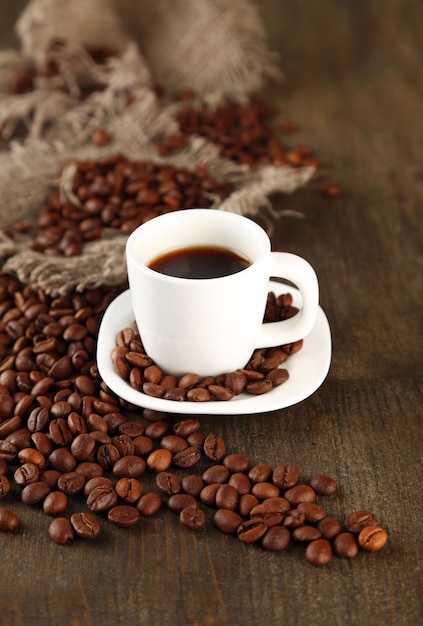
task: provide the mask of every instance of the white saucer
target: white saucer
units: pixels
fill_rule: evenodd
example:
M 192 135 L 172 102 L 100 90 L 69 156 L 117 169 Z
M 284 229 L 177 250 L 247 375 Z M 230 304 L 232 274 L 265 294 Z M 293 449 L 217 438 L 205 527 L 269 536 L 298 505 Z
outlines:
M 97 362 L 100 375 L 110 389 L 120 397 L 133 405 L 169 413 L 222 415 L 249 414 L 267 412 L 291 406 L 307 398 L 318 389 L 325 379 L 330 367 L 331 355 L 331 335 L 327 317 L 319 306 L 315 327 L 304 340 L 303 347 L 297 354 L 291 355 L 283 365 L 289 372 L 289 379 L 281 385 L 262 395 L 240 394 L 229 401 L 181 402 L 151 397 L 136 390 L 115 372 L 111 357 L 117 335 L 124 327 L 133 327 L 134 319 L 129 289 L 121 294 L 110 304 L 105 313 L 98 333 Z M 301 306 L 301 298 L 299 292 L 290 286 L 271 281 L 269 287 L 277 295 L 289 291 L 293 295 L 295 306 Z

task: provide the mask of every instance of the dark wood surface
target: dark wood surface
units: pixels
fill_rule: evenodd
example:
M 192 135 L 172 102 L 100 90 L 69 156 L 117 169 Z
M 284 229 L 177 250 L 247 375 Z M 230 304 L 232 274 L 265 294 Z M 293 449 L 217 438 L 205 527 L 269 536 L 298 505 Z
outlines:
M 316 473 L 328 473 L 338 481 L 338 493 L 325 505 L 331 513 L 342 518 L 353 509 L 368 508 L 375 512 L 389 533 L 389 542 L 379 554 L 362 553 L 353 560 L 334 558 L 326 567 L 316 568 L 306 562 L 301 548 L 295 546 L 280 554 L 271 554 L 221 534 L 210 522 L 205 532 L 192 533 L 180 527 L 176 516 L 164 513 L 129 531 L 107 527 L 100 540 L 60 547 L 48 540 L 46 517 L 38 510 L 23 506 L 21 532 L 0 536 L 0 625 L 26 626 L 32 624 L 86 626 L 132 624 L 210 626 L 264 626 L 313 624 L 418 626 L 423 620 L 422 524 L 423 258 L 423 5 L 417 0 L 360 0 L 297 2 L 282 0 L 259 1 L 272 48 L 280 53 L 286 83 L 266 89 L 266 95 L 280 105 L 283 117 L 297 121 L 300 128 L 291 141 L 312 146 L 323 164 L 322 175 L 341 184 L 344 194 L 332 199 L 321 194 L 317 183 L 292 195 L 274 197 L 274 207 L 302 212 L 305 218 L 284 217 L 277 225 L 273 243 L 304 256 L 315 266 L 320 280 L 321 304 L 329 318 L 333 340 L 333 359 L 327 380 L 314 396 L 291 408 L 263 415 L 202 418 L 204 430 L 224 436 L 229 450 L 246 452 L 254 462 L 297 464 L 304 480 Z M 3 46 L 17 45 L 10 28 L 23 3 L 1 1 L 0 40 Z

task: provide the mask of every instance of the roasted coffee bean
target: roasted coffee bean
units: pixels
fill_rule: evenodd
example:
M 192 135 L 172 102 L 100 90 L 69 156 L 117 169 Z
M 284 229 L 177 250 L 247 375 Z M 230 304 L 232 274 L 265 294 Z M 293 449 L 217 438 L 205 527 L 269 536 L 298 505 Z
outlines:
M 10 487 L 10 482 L 6 475 L 2 474 L 0 474 L 0 498 L 2 498 L 8 495 L 10 491 L 11 485 Z M 22 483 L 25 484 L 27 483 Z
M 64 512 L 66 510 L 68 503 L 68 499 L 65 493 L 61 491 L 55 491 L 49 493 L 46 497 L 43 502 L 43 510 L 46 514 L 51 515 L 57 515 Z
M 214 462 L 219 461 L 224 458 L 225 452 L 225 445 L 224 441 L 221 437 L 211 433 L 204 438 L 203 449 L 205 454 L 207 458 Z
M 290 489 L 296 485 L 299 477 L 298 469 L 294 466 L 288 465 L 278 465 L 274 470 L 272 476 L 272 482 L 281 489 Z
M 229 469 L 223 465 L 213 465 L 208 468 L 203 472 L 202 477 L 203 482 L 207 485 L 214 483 L 225 483 L 229 480 L 230 473 Z
M 247 494 L 251 492 L 251 482 L 247 475 L 241 472 L 236 472 L 229 477 L 228 484 L 234 487 L 239 495 Z
M 28 463 L 37 466 L 40 470 L 44 467 L 46 462 L 44 457 L 42 453 L 32 448 L 24 448 L 19 451 L 18 456 L 20 463 Z
M 204 486 L 204 482 L 200 476 L 192 474 L 188 475 L 184 475 L 181 480 L 182 491 L 187 494 L 191 495 L 195 497 L 199 496 L 200 493 Z
M 327 539 L 320 538 L 310 542 L 307 546 L 305 553 L 306 558 L 308 562 L 315 566 L 320 566 L 325 565 L 331 560 L 332 556 L 332 550 L 331 545 Z
M 114 464 L 112 469 L 113 475 L 119 478 L 123 477 L 130 478 L 137 478 L 144 474 L 146 467 L 146 462 L 142 458 L 135 455 L 128 455 L 117 460 Z
M 173 454 L 175 454 L 180 451 L 186 449 L 188 446 L 187 440 L 183 438 L 176 435 L 168 435 L 163 437 L 160 441 L 160 447 L 164 448 L 168 450 Z
M 190 468 L 194 466 L 199 461 L 201 457 L 201 453 L 199 449 L 195 446 L 191 446 L 184 449 L 177 453 L 173 457 L 173 463 L 176 467 L 185 468 Z
M 32 463 L 24 463 L 17 468 L 14 474 L 14 479 L 16 483 L 21 486 L 24 486 L 38 481 L 40 476 L 40 468 L 36 464 Z M 0 495 L 2 495 L 5 486 L 4 481 L 8 479 L 0 476 Z
M 90 492 L 87 498 L 87 505 L 90 510 L 96 513 L 101 513 L 106 512 L 118 503 L 118 497 L 113 486 L 102 485 L 98 485 Z
M 128 504 L 132 504 L 138 501 L 142 494 L 142 487 L 140 482 L 135 478 L 122 477 L 118 480 L 115 486 L 116 494 Z
M 336 484 L 335 480 L 328 476 L 318 474 L 320 475 L 314 475 L 310 480 L 310 485 L 316 493 L 320 495 L 327 496 L 335 494 L 336 490 Z
M 281 524 L 282 521 L 290 509 L 290 505 L 286 499 L 279 497 L 272 497 L 258 504 L 251 509 L 249 514 L 251 519 L 259 518 L 266 522 L 266 525 L 269 527 Z
M 167 449 L 163 448 L 159 448 L 152 451 L 148 456 L 146 460 L 146 464 L 149 471 L 157 474 L 165 471 L 171 466 L 173 457 L 171 451 Z
M 364 528 L 370 526 L 378 526 L 378 520 L 376 516 L 371 512 L 366 510 L 357 510 L 347 515 L 345 521 L 345 525 L 348 531 L 358 534 Z
M 299 503 L 304 502 L 312 503 L 315 501 L 316 495 L 315 491 L 308 485 L 304 484 L 299 484 L 289 489 L 284 493 L 284 497 L 289 501 L 292 506 L 297 506 Z
M 194 508 L 198 508 L 200 502 L 193 496 L 188 494 L 182 493 L 178 493 L 170 496 L 167 503 L 169 510 L 175 513 L 179 513 L 185 508 L 190 507 Z
M 85 461 L 78 464 L 75 468 L 75 472 L 82 475 L 86 481 L 90 480 L 91 478 L 98 477 L 103 475 L 103 470 L 100 465 L 94 462 Z
M 206 521 L 206 517 L 204 512 L 199 508 L 190 506 L 181 510 L 179 517 L 181 524 L 185 527 L 191 530 L 198 530 L 204 527 Z
M 117 505 L 108 511 L 108 520 L 112 522 L 116 525 L 120 527 L 126 528 L 134 526 L 138 523 L 141 517 L 139 510 L 135 507 L 127 505 Z
M 213 519 L 216 526 L 223 532 L 227 534 L 235 534 L 238 528 L 242 523 L 244 521 L 242 516 L 235 511 L 221 508 L 216 511 Z
M 276 498 L 280 495 L 280 491 L 278 487 L 272 483 L 262 482 L 258 482 L 260 483 L 256 483 L 252 486 L 251 493 L 257 497 L 261 500 L 265 500 L 269 498 Z
M 286 515 L 283 521 L 283 525 L 290 529 L 294 529 L 299 527 L 303 525 L 305 521 L 305 514 L 297 509 L 291 509 Z
M 352 533 L 348 532 L 339 532 L 335 537 L 333 541 L 333 548 L 336 555 L 342 558 L 353 558 L 357 555 L 359 548 L 356 535 Z
M 327 539 L 332 539 L 338 535 L 342 530 L 342 525 L 339 520 L 333 517 L 326 517 L 318 522 L 317 527 L 321 532 L 323 537 Z
M 199 495 L 201 502 L 209 506 L 214 506 L 215 502 L 216 494 L 221 485 L 220 483 L 210 483 L 205 486 L 201 491 Z
M 56 543 L 62 545 L 66 543 L 74 538 L 74 528 L 70 521 L 63 517 L 59 517 L 51 521 L 49 526 L 48 533 L 51 539 Z
M 97 487 L 102 486 L 113 488 L 113 482 L 110 478 L 103 476 L 97 476 L 87 480 L 84 486 L 84 494 L 87 498 L 91 492 Z
M 91 514 L 87 512 L 82 512 L 80 513 L 74 513 L 71 517 L 71 523 L 74 530 L 80 538 L 88 539 L 92 539 L 96 538 L 99 534 L 101 529 L 99 524 L 95 517 Z
M 296 541 L 305 542 L 309 542 L 321 538 L 321 533 L 316 527 L 309 525 L 304 525 L 297 528 L 292 531 L 292 538 Z
M 271 478 L 272 474 L 272 469 L 269 465 L 265 464 L 259 464 L 251 468 L 248 474 L 249 479 L 254 483 L 261 482 L 267 482 Z
M 57 483 L 59 490 L 69 496 L 75 495 L 83 490 L 85 483 L 85 477 L 75 471 L 61 474 Z
M 306 522 L 313 523 L 311 524 L 316 524 L 320 521 L 326 517 L 326 511 L 320 506 L 314 503 L 308 502 L 300 502 L 297 506 L 297 510 L 304 512 Z
M 68 449 L 63 447 L 54 450 L 48 457 L 48 463 L 51 469 L 54 469 L 62 473 L 73 471 L 76 467 L 77 461 Z
M 175 423 L 173 427 L 173 430 L 175 434 L 183 438 L 187 438 L 189 436 L 193 433 L 200 431 L 200 424 L 199 420 L 195 419 L 187 419 L 185 420 L 181 420 Z
M 386 531 L 379 526 L 368 526 L 363 528 L 360 532 L 358 536 L 358 542 L 361 548 L 367 551 L 372 552 L 378 551 L 384 547 L 388 539 L 388 535 Z
M 223 465 L 232 473 L 240 472 L 247 473 L 250 469 L 250 460 L 245 454 L 237 453 L 226 455 L 223 460 Z
M 141 515 L 146 517 L 151 516 L 157 513 L 161 509 L 162 501 L 158 493 L 152 492 L 148 492 L 141 496 L 141 497 L 137 503 L 137 509 L 140 511 Z
M 243 373 L 239 371 L 235 371 L 230 373 L 226 375 L 225 380 L 225 387 L 229 389 L 235 395 L 239 395 L 244 391 L 247 386 L 247 378 Z
M 262 539 L 261 545 L 265 549 L 269 551 L 275 552 L 279 552 L 284 550 L 288 547 L 291 538 L 291 534 L 287 528 L 283 526 L 273 526 L 267 530 Z
M 41 503 L 50 492 L 51 490 L 50 486 L 46 482 L 42 481 L 38 481 L 29 484 L 24 487 L 21 493 L 21 499 L 24 504 L 33 505 Z
M 240 540 L 245 543 L 252 543 L 260 540 L 265 534 L 267 530 L 267 525 L 263 520 L 259 519 L 251 519 L 245 521 L 241 523 L 237 530 L 237 535 Z
M 97 461 L 102 468 L 107 470 L 113 468 L 115 464 L 120 458 L 119 452 L 116 447 L 110 443 L 106 443 L 98 448 L 96 457 Z
M 251 494 L 242 494 L 239 499 L 238 509 L 240 514 L 244 517 L 249 517 L 251 510 L 261 502 L 256 497 Z
M 160 492 L 169 496 L 175 494 L 180 493 L 181 489 L 181 482 L 179 478 L 175 473 L 166 471 L 161 471 L 156 476 L 156 486 Z
M 239 497 L 236 488 L 228 484 L 222 484 L 216 492 L 215 497 L 215 503 L 217 507 L 230 510 L 236 510 L 238 505 Z
M 154 421 L 147 426 L 145 430 L 145 436 L 149 437 L 154 441 L 160 440 L 168 433 L 169 427 L 167 423 L 163 421 Z
M 19 523 L 19 519 L 17 515 L 12 511 L 4 508 L 0 508 L 0 531 L 5 532 L 12 532 L 18 527 Z
M 117 449 L 121 457 L 132 455 L 134 454 L 134 447 L 132 439 L 126 435 L 121 434 L 115 435 L 112 439 L 112 443 Z

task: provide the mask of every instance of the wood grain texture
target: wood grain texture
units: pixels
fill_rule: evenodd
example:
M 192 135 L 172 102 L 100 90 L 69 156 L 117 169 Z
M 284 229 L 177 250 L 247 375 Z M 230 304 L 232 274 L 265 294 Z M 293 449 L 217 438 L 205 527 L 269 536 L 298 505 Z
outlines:
M 385 626 L 418 625 L 423 617 L 422 525 L 423 377 L 423 71 L 423 5 L 417 0 L 374 0 L 316 0 L 302 3 L 285 0 L 256 0 L 269 34 L 270 47 L 278 52 L 287 82 L 269 87 L 263 95 L 280 105 L 282 117 L 297 121 L 301 129 L 288 141 L 310 145 L 322 161 L 324 179 L 292 195 L 273 197 L 274 208 L 303 212 L 304 218 L 281 218 L 274 232 L 274 247 L 289 249 L 307 258 L 316 268 L 321 286 L 321 303 L 329 319 L 333 337 L 333 359 L 329 376 L 317 394 L 296 406 L 262 416 L 202 417 L 203 430 L 224 436 L 229 450 L 246 452 L 254 462 L 297 464 L 305 481 L 315 473 L 328 473 L 338 481 L 339 491 L 326 505 L 329 512 L 342 518 L 353 509 L 370 508 L 389 532 L 389 543 L 379 554 L 361 554 L 353 560 L 334 558 L 328 566 L 314 569 L 295 546 L 280 554 L 270 554 L 222 535 L 209 520 L 207 531 L 194 533 L 181 528 L 176 516 L 163 513 L 128 531 L 106 527 L 100 540 L 59 547 L 47 538 L 48 519 L 38 509 L 16 506 L 22 521 L 21 533 L 0 536 L 0 624 L 14 626 L 44 625 L 87 626 L 126 624 L 158 626 L 268 626 L 314 624 Z M 23 3 L 2 2 L 1 43 L 11 45 L 11 26 Z M 345 194 L 337 198 L 327 198 L 320 193 L 321 184 L 332 179 L 341 184 Z

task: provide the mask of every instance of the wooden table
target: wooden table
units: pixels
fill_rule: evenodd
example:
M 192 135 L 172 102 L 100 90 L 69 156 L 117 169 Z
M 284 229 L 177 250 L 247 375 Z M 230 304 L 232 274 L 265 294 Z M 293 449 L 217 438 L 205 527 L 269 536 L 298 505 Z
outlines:
M 382 551 L 348 560 L 334 557 L 326 567 L 316 568 L 306 562 L 302 548 L 294 545 L 281 554 L 271 554 L 222 534 L 209 523 L 206 531 L 192 532 L 180 527 L 177 517 L 165 512 L 128 531 L 107 527 L 100 540 L 61 547 L 48 540 L 45 517 L 37 510 L 23 506 L 21 531 L 13 535 L 1 534 L 0 623 L 5 626 L 149 624 L 153 626 L 263 626 L 316 624 L 417 626 L 423 622 L 422 513 L 423 271 L 423 40 L 421 32 L 423 6 L 417 1 L 317 0 L 305 3 L 282 0 L 258 1 L 268 31 L 270 46 L 280 53 L 286 83 L 270 87 L 265 94 L 281 107 L 281 117 L 297 121 L 300 130 L 288 140 L 312 147 L 323 164 L 321 181 L 290 195 L 273 197 L 274 208 L 301 212 L 305 218 L 283 217 L 276 226 L 274 244 L 304 256 L 315 266 L 320 280 L 321 300 L 332 330 L 333 356 L 329 376 L 316 394 L 296 406 L 267 414 L 202 418 L 204 432 L 221 434 L 230 450 L 246 452 L 254 462 L 297 464 L 304 481 L 315 473 L 326 473 L 337 479 L 338 491 L 326 504 L 327 510 L 341 518 L 354 509 L 372 509 L 389 533 L 389 542 Z M 2 3 L 1 41 L 6 46 L 16 43 L 10 29 L 23 3 Z M 343 188 L 343 195 L 329 199 L 319 191 L 325 182 L 336 181 Z

